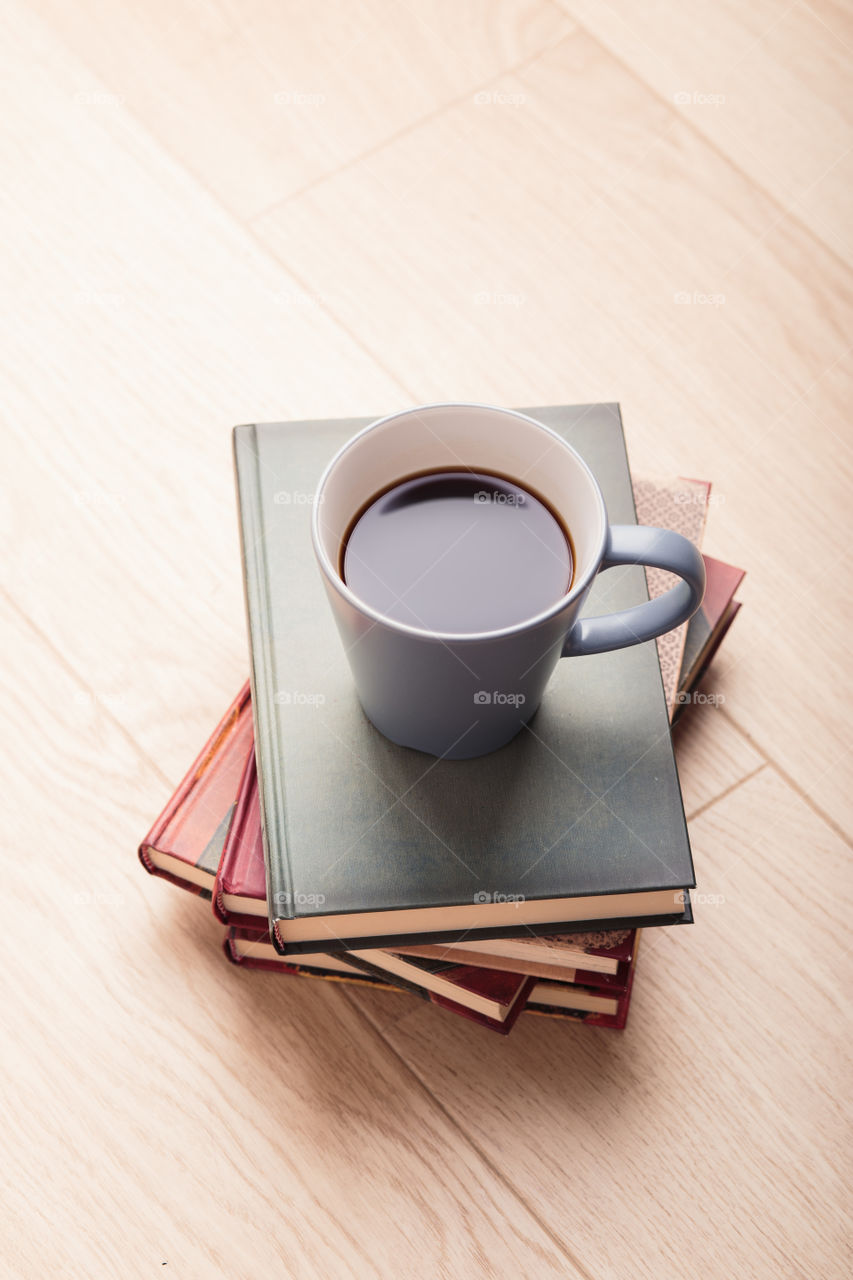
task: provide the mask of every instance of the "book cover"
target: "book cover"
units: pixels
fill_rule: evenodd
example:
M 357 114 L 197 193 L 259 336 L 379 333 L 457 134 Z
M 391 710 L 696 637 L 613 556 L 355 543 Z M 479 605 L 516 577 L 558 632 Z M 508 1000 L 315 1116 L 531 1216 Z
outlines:
M 264 929 L 231 927 L 226 937 L 225 944 L 226 953 L 232 962 L 250 967 L 277 971 L 294 967 L 274 949 L 269 933 Z M 325 973 L 345 974 L 359 976 L 365 972 L 363 966 L 351 963 L 345 954 L 307 953 L 298 957 L 300 969 L 315 970 Z
M 366 949 L 343 953 L 346 957 L 384 980 L 390 980 L 407 989 L 425 990 L 455 1004 L 460 1004 L 491 1019 L 505 1021 L 520 998 L 523 1002 L 534 983 L 533 978 L 500 968 L 488 968 L 463 965 L 454 960 L 406 956 L 378 949 Z
M 741 607 L 741 601 L 732 601 L 714 632 L 709 642 L 703 650 L 698 665 L 694 668 L 690 683 L 684 690 L 679 692 L 674 720 L 678 718 L 684 709 L 684 705 L 690 701 L 686 695 L 701 685 L 712 661 Z
M 679 693 L 686 691 L 696 682 L 700 672 L 708 663 L 716 646 L 731 623 L 739 606 L 734 601 L 734 596 L 745 575 L 745 571 L 705 555 L 704 559 L 706 570 L 706 589 L 702 604 L 689 621 L 679 684 Z
M 679 477 L 633 477 L 633 486 L 637 523 L 670 529 L 682 534 L 700 548 L 703 538 L 711 486 L 710 482 Z M 689 621 L 658 637 L 656 641 L 667 708 L 671 719 L 678 689 L 678 673 L 681 669 Z M 673 574 L 648 566 L 645 571 L 649 594 L 652 599 L 664 593 L 675 581 Z
M 496 968 L 536 978 L 547 978 L 615 989 L 621 989 L 626 982 L 630 963 L 630 952 L 627 959 L 616 963 L 610 972 L 582 967 L 586 959 L 573 948 L 566 948 L 566 953 L 556 952 L 558 959 L 554 962 L 533 958 L 528 958 L 516 951 L 511 954 L 471 950 L 463 944 L 426 944 L 422 947 L 401 948 L 399 954 L 448 961 L 484 968 Z M 592 955 L 593 963 L 600 958 Z M 640 931 L 632 930 L 632 935 L 637 935 Z M 507 940 L 522 943 L 522 939 Z M 566 962 L 570 956 L 574 963 Z
M 246 770 L 228 838 L 225 845 L 213 896 L 215 913 L 225 924 L 257 928 L 257 918 L 268 918 L 262 839 L 254 773 Z M 638 521 L 645 524 L 659 523 L 664 527 L 674 527 L 700 545 L 709 483 L 672 478 L 644 478 L 635 479 L 633 487 Z M 675 694 L 685 683 L 681 676 L 684 636 L 691 622 L 680 627 L 681 644 L 671 643 L 663 636 L 656 641 L 663 685 L 669 711 L 679 710 Z M 665 575 L 655 570 L 646 570 L 650 596 L 666 588 Z M 706 557 L 709 587 L 712 591 L 714 574 L 729 567 Z M 554 975 L 545 965 L 516 970 L 545 977 Z M 463 963 L 490 963 L 477 958 Z M 583 964 L 583 957 L 576 957 L 571 963 Z M 684 519 L 685 510 L 691 517 Z
M 253 742 L 253 724 L 248 681 L 236 697 L 175 792 L 139 847 L 138 856 L 146 870 L 201 896 L 211 896 L 246 756 Z
M 526 979 L 522 986 L 518 988 L 509 1006 L 501 1006 L 499 1015 L 495 1017 L 472 1006 L 470 1002 L 462 1003 L 435 991 L 430 991 L 429 996 L 430 1002 L 443 1009 L 447 1010 L 506 1036 L 515 1025 L 519 1017 L 526 1010 L 528 997 L 534 985 L 533 979 Z M 472 970 L 469 975 L 471 984 L 476 984 L 476 975 L 483 975 L 486 970 Z M 493 994 L 494 984 L 490 984 L 487 989 L 489 994 Z
M 437 761 L 387 742 L 363 715 L 314 561 L 310 535 L 310 497 L 327 460 L 364 422 L 350 421 L 254 425 L 235 429 L 234 440 L 252 668 L 253 706 L 272 931 L 283 951 L 371 947 L 538 930 L 676 923 L 687 918 L 682 905 L 694 877 L 656 650 L 652 644 L 560 662 L 535 721 L 508 746 L 486 757 L 463 762 Z M 605 405 L 528 411 L 564 436 L 592 467 L 604 491 L 611 522 L 634 523 L 634 505 L 618 407 Z M 626 566 L 600 575 L 590 596 L 590 613 L 629 607 L 649 598 L 642 566 Z
M 582 1021 L 586 1025 L 604 1027 L 616 1030 L 624 1030 L 627 1021 L 636 968 L 638 945 L 632 956 L 624 986 L 621 990 L 606 991 L 587 985 L 566 982 L 538 981 L 528 996 L 527 1011 L 571 1018 Z
M 450 980 L 435 990 L 407 981 L 392 979 L 389 974 L 365 963 L 351 964 L 349 955 L 316 955 L 285 958 L 274 948 L 269 934 L 231 927 L 224 942 L 225 953 L 230 962 L 244 967 L 299 976 L 311 976 L 334 980 L 362 982 L 385 989 L 404 990 L 458 1015 L 464 1016 L 500 1034 L 508 1034 L 526 1005 L 527 997 L 534 984 L 532 979 L 519 979 L 513 974 L 488 973 L 484 970 L 467 971 L 461 966 L 454 966 L 454 972 L 446 975 Z
M 215 881 L 213 896 L 213 911 L 224 924 L 251 929 L 266 929 L 268 917 L 264 858 L 253 734 L 249 738 L 240 782 Z

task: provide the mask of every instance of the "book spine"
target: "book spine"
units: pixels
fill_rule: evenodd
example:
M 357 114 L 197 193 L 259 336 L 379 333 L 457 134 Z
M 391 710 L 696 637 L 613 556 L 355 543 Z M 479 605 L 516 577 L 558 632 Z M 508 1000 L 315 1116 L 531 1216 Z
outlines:
M 617 998 L 617 1007 L 615 1013 L 604 1013 L 584 1010 L 562 1005 L 549 1005 L 543 1002 L 535 1005 L 528 1004 L 526 1012 L 566 1018 L 577 1021 L 582 1021 L 585 1025 L 616 1030 L 625 1030 L 629 1011 L 634 977 L 633 967 L 624 991 Z M 595 989 L 590 989 L 589 993 L 593 995 L 601 994 Z
M 231 734 L 250 695 L 250 684 L 246 682 L 234 700 L 153 825 L 139 846 L 137 852 L 142 866 L 151 874 L 159 876 L 200 896 L 209 896 L 203 888 L 161 868 L 156 867 L 151 858 L 150 851 L 157 848 L 164 833 L 187 798 L 220 750 L 224 739 Z
M 229 891 L 230 878 L 233 867 L 237 865 L 239 860 L 239 849 L 245 835 L 254 785 L 255 771 L 255 754 L 253 748 L 249 753 L 241 778 L 239 788 L 214 885 L 212 900 L 214 914 L 221 922 L 230 925 L 239 923 L 226 908 L 224 900 L 225 893 Z
M 294 897 L 286 844 L 283 764 L 277 749 L 277 741 L 270 715 L 274 697 L 271 646 L 264 639 L 271 613 L 259 473 L 257 425 L 234 428 L 233 438 L 246 612 L 250 641 L 250 677 L 255 735 L 255 755 L 260 792 L 260 809 L 266 871 L 268 908 L 274 945 L 283 954 L 284 944 L 275 926 L 275 918 L 292 918 Z
M 350 974 L 304 968 L 286 962 L 283 958 L 269 959 L 262 957 L 240 955 L 234 946 L 233 929 L 223 942 L 223 949 L 228 960 L 234 965 L 242 968 L 273 972 L 295 977 L 312 978 L 330 982 L 339 982 L 397 992 L 401 989 L 390 982 L 373 978 L 366 973 L 362 975 Z M 428 994 L 421 990 L 415 993 L 426 1000 Z

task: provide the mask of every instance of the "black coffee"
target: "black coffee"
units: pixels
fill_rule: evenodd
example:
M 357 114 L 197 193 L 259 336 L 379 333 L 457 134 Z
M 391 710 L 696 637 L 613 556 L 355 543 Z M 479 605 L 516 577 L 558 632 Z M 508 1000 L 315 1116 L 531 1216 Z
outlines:
M 472 633 L 500 629 L 526 620 L 551 606 L 569 590 L 573 573 L 571 545 L 564 527 L 543 501 L 513 482 L 496 476 L 459 470 L 418 475 L 397 484 L 375 497 L 354 521 L 342 550 L 342 577 L 356 595 L 385 616 L 419 628 L 448 633 Z

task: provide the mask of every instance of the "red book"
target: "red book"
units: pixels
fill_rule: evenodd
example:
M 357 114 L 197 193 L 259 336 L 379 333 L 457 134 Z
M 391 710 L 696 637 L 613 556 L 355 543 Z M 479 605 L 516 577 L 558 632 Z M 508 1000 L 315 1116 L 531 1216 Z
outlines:
M 630 1005 L 640 933 L 629 965 L 627 979 L 623 989 L 604 990 L 579 983 L 570 984 L 545 981 L 536 983 L 528 998 L 527 1012 L 570 1018 L 588 1025 L 623 1031 L 626 1024 Z
M 399 956 L 395 952 L 376 949 L 341 952 L 342 957 L 363 967 L 369 974 L 419 994 L 426 992 L 434 1003 L 457 1012 L 464 1009 L 470 1014 L 476 1014 L 478 1020 L 499 1030 L 508 1031 L 524 1004 L 535 983 L 535 979 L 500 968 L 472 967 L 449 962 Z
M 139 847 L 138 855 L 146 870 L 196 894 L 211 897 L 242 771 L 253 741 L 253 724 L 248 681 L 229 708 L 161 814 Z
M 500 1024 L 450 1000 L 430 993 L 429 998 L 432 1003 L 506 1034 L 522 1011 L 567 1019 L 588 1025 L 620 1030 L 626 1025 L 632 990 L 636 952 L 635 948 L 624 987 L 605 990 L 580 984 L 563 982 L 533 982 L 526 993 L 526 1001 L 518 999 L 509 1016 Z M 242 966 L 293 976 L 313 977 L 373 986 L 379 989 L 398 990 L 397 984 L 357 970 L 346 971 L 345 952 L 332 956 L 312 956 L 312 966 L 303 966 L 303 955 L 298 956 L 299 964 L 294 964 L 276 950 L 268 934 L 232 928 L 225 942 L 226 954 L 231 962 Z M 337 965 L 334 969 L 322 969 L 323 960 Z
M 297 976 L 310 976 L 334 980 L 366 983 L 384 989 L 404 989 L 502 1034 L 508 1034 L 525 1005 L 535 981 L 514 974 L 455 966 L 441 974 L 445 988 L 465 997 L 466 1003 L 413 984 L 395 982 L 386 974 L 361 968 L 351 963 L 349 953 L 299 955 L 297 965 L 280 955 L 273 945 L 269 933 L 231 927 L 225 942 L 225 952 L 231 962 L 245 967 Z
M 677 697 L 677 714 L 684 704 L 704 696 L 694 691 L 740 608 L 740 603 L 734 600 L 734 595 L 745 575 L 745 571 L 705 555 L 706 589 L 702 604 L 688 624 Z
M 460 1003 L 435 992 L 429 992 L 429 1000 L 438 1006 L 505 1035 L 509 1033 L 519 1016 L 526 1007 L 528 998 L 534 986 L 534 981 L 528 978 L 520 979 L 517 975 L 482 969 L 466 969 L 461 967 L 454 971 L 454 980 L 459 987 L 463 987 L 470 993 L 481 994 L 491 1002 L 497 1001 L 501 1010 L 499 1018 L 492 1017 L 467 1004 Z
M 213 911 L 222 922 L 239 928 L 266 929 L 268 918 L 264 859 L 257 774 L 252 737 L 248 743 L 239 743 L 241 774 L 237 795 L 215 882 L 213 897 Z
M 348 961 L 345 953 L 330 955 L 323 953 L 300 955 L 298 965 L 286 959 L 277 952 L 268 931 L 254 928 L 231 927 L 228 932 L 224 944 L 226 955 L 231 962 L 244 967 L 272 972 L 313 973 L 317 976 L 340 976 L 360 979 L 365 977 L 364 970 Z

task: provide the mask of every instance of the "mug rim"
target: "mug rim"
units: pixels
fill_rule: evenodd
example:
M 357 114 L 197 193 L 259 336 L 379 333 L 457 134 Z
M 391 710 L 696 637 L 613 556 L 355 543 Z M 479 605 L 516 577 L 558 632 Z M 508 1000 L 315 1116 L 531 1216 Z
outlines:
M 554 618 L 587 589 L 599 568 L 605 553 L 609 523 L 606 507 L 601 489 L 590 467 L 573 446 L 554 430 L 530 415 L 516 410 L 480 402 L 450 401 L 417 405 L 390 413 L 369 423 L 354 434 L 339 448 L 325 467 L 317 484 L 311 522 L 312 540 L 316 557 L 327 581 L 353 608 L 376 623 L 413 637 L 446 644 L 475 643 L 521 634 Z M 324 489 L 331 474 L 349 451 L 354 448 L 363 436 L 398 419 L 436 409 L 476 409 L 500 414 L 527 422 L 552 438 L 553 442 L 572 455 L 574 462 L 584 474 L 594 494 L 601 520 L 601 534 L 597 552 L 587 570 L 573 581 L 572 588 L 546 609 L 526 619 L 505 627 L 486 631 L 457 633 L 431 630 L 395 620 L 375 609 L 360 597 L 348 586 L 332 563 L 323 544 L 319 526 Z

